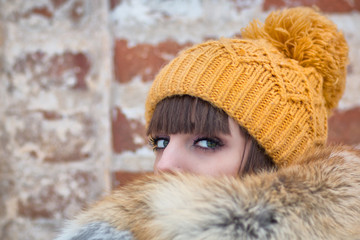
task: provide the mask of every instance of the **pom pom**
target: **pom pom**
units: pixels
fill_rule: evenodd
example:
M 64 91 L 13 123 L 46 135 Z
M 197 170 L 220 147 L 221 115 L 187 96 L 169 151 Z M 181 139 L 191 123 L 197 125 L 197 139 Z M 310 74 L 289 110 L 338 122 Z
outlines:
M 268 41 L 287 57 L 297 60 L 302 67 L 314 67 L 323 77 L 323 93 L 328 111 L 336 107 L 343 93 L 345 86 L 346 70 L 348 51 L 348 46 L 342 33 L 338 31 L 336 25 L 326 17 L 320 14 L 315 9 L 304 7 L 298 7 L 274 12 L 270 14 L 263 25 L 257 21 L 252 22 L 248 27 L 242 30 L 242 37 L 250 39 L 265 39 Z

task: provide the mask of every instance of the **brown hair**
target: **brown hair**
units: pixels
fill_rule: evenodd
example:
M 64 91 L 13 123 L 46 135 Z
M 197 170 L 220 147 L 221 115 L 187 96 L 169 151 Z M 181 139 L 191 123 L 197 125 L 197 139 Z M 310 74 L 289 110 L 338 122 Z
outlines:
M 147 130 L 147 136 L 162 133 L 170 134 L 183 133 L 204 134 L 209 136 L 221 133 L 226 134 L 230 134 L 229 124 L 228 120 L 229 116 L 222 110 L 199 98 L 186 95 L 180 96 L 176 95 L 164 99 L 160 102 L 157 105 Z M 275 165 L 269 156 L 265 152 L 265 151 L 247 131 L 246 129 L 239 125 L 241 134 L 245 135 L 246 144 L 250 143 L 251 145 L 249 156 L 243 169 L 242 174 L 252 173 L 256 173 L 260 171 L 265 171 L 274 169 Z

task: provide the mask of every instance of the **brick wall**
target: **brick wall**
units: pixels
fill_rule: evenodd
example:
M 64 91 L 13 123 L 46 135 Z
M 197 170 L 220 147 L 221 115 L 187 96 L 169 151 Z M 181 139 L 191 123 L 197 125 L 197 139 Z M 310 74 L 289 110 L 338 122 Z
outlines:
M 0 239 L 51 239 L 65 218 L 72 216 L 87 202 L 91 202 L 105 194 L 112 188 L 124 183 L 141 173 L 152 169 L 153 153 L 147 146 L 144 124 L 144 102 L 151 82 L 158 69 L 174 57 L 179 50 L 189 45 L 213 38 L 236 36 L 252 18 L 264 19 L 269 10 L 286 6 L 317 5 L 343 30 L 351 49 L 348 79 L 345 94 L 337 110 L 330 120 L 329 142 L 360 144 L 360 66 L 360 35 L 357 24 L 360 20 L 360 0 L 299 0 L 295 1 L 269 0 L 186 0 L 182 1 L 142 0 L 25 0 L 2 0 L 0 4 L 0 227 Z

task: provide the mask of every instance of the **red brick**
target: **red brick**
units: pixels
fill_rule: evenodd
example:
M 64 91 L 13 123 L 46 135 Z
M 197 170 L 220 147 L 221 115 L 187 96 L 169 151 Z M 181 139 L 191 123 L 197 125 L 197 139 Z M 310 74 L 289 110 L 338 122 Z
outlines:
M 47 111 L 42 110 L 38 111 L 41 112 L 43 116 L 44 119 L 49 120 L 59 120 L 63 118 L 62 115 L 54 111 Z
M 69 5 L 65 7 L 65 3 L 69 2 L 69 0 L 51 0 L 51 2 L 54 7 L 49 9 L 47 6 L 35 7 L 25 12 L 16 11 L 12 13 L 13 18 L 14 20 L 18 20 L 22 18 L 28 18 L 34 15 L 42 16 L 43 17 L 47 19 L 52 19 L 55 15 L 54 11 L 56 11 L 62 8 L 63 8 L 62 11 L 65 16 L 67 16 L 75 23 L 79 22 L 84 16 L 85 15 L 84 0 L 79 0 L 71 1 L 70 6 Z
M 84 153 L 80 152 L 80 150 L 84 145 L 84 141 L 76 141 L 74 139 L 72 143 L 71 141 L 71 146 L 64 147 L 61 149 L 54 149 L 52 153 L 49 152 L 51 151 L 47 151 L 47 155 L 44 159 L 45 162 L 54 163 L 72 162 L 77 161 L 82 161 L 86 160 L 90 157 L 91 153 Z M 38 156 L 33 154 L 35 153 L 33 152 L 30 153 L 36 157 Z M 56 145 L 54 144 L 53 148 L 56 148 Z M 58 143 L 59 146 L 62 143 Z
M 59 8 L 60 7 L 67 2 L 69 1 L 67 0 L 51 0 L 52 3 L 55 8 Z
M 13 159 L 12 155 L 13 154 L 8 151 L 5 150 L 7 145 L 9 144 L 9 136 L 4 137 L 0 135 L 0 142 L 1 146 L 5 146 L 1 152 L 0 155 L 0 211 L 0 219 L 5 219 L 5 217 L 8 213 L 8 209 L 6 209 L 5 205 L 6 201 L 12 199 L 15 194 L 17 194 L 16 183 L 16 179 L 13 168 L 12 163 L 14 161 L 9 161 L 9 159 Z M 4 129 L 2 129 L 2 133 L 5 133 Z M 9 135 L 7 134 L 0 134 L 3 135 Z
M 85 53 L 80 52 L 76 53 L 66 52 L 60 55 L 49 56 L 42 52 L 38 51 L 26 55 L 25 57 L 18 59 L 13 67 L 14 71 L 22 73 L 30 72 L 32 76 L 30 80 L 33 82 L 38 84 L 41 88 L 46 89 L 54 87 L 62 87 L 81 90 L 86 90 L 87 88 L 86 77 L 89 72 L 91 66 L 90 61 Z M 70 85 L 66 80 L 73 75 L 75 82 Z
M 43 7 L 36 7 L 31 9 L 23 14 L 22 14 L 21 18 L 28 18 L 33 15 L 38 15 L 46 18 L 49 19 L 53 18 L 53 12 L 46 7 L 45 6 Z
M 168 57 L 173 58 L 179 50 L 190 44 L 179 44 L 176 42 L 170 40 L 160 43 L 156 45 L 146 44 L 139 44 L 133 47 L 129 47 L 127 40 L 122 39 L 118 39 L 115 43 L 115 56 L 114 54 L 115 70 L 116 80 L 122 83 L 131 81 L 133 77 L 140 75 L 143 81 L 148 81 L 152 80 L 161 67 L 167 63 L 170 59 Z
M 80 207 L 91 201 L 95 197 L 92 188 L 96 177 L 90 172 L 77 171 L 69 173 L 69 177 L 64 184 L 68 185 L 71 193 L 64 196 L 62 193 L 57 191 L 57 182 L 53 180 L 48 180 L 52 182 L 42 187 L 40 181 L 37 186 L 33 186 L 34 189 L 27 191 L 28 196 L 19 200 L 18 203 L 18 213 L 20 216 L 32 219 L 45 218 L 54 218 L 55 214 L 63 216 L 67 208 L 71 204 L 76 204 Z M 70 182 L 75 182 L 76 184 L 72 183 Z
M 350 12 L 355 10 L 359 11 L 360 9 L 360 0 L 349 1 L 347 0 L 289 0 L 291 1 L 283 0 L 265 0 L 263 5 L 263 9 L 265 10 L 269 10 L 274 9 L 285 7 L 308 6 L 317 6 L 322 12 L 339 13 Z
M 40 147 L 45 162 L 52 163 L 70 162 L 87 160 L 91 156 L 91 152 L 85 152 L 79 151 L 87 144 L 89 139 L 95 137 L 95 129 L 96 127 L 91 117 L 81 113 L 67 116 L 65 117 L 75 122 L 83 127 L 81 133 L 75 134 L 70 132 L 66 132 L 66 143 L 58 136 L 55 130 L 43 129 L 47 121 L 59 121 L 59 125 L 64 116 L 59 113 L 39 110 L 26 113 L 19 116 L 27 127 L 21 130 L 18 130 L 15 136 L 15 142 L 21 146 L 27 143 L 32 142 Z M 34 158 L 38 158 L 37 152 L 32 151 L 28 154 Z
M 328 144 L 334 144 L 339 143 L 352 145 L 355 144 L 360 144 L 360 106 L 346 111 L 336 111 L 333 115 L 329 120 L 329 131 Z
M 60 204 L 61 200 L 58 195 L 57 197 L 54 191 L 54 186 L 50 187 L 44 187 L 40 193 L 40 195 L 34 196 L 29 197 L 26 201 L 19 201 L 18 204 L 18 214 L 23 217 L 26 217 L 34 219 L 37 218 L 52 218 L 57 211 L 62 211 L 63 209 L 63 205 L 61 208 L 59 204 L 56 205 L 60 208 L 54 210 L 52 209 L 47 209 L 46 206 L 47 201 L 52 201 Z
M 119 187 L 121 187 L 137 179 L 146 174 L 149 174 L 149 172 L 135 172 L 121 171 L 117 171 L 112 173 L 112 188 L 115 189 Z
M 358 11 L 360 11 L 360 0 L 354 0 L 355 9 Z
M 54 14 L 52 10 L 45 6 L 41 6 L 43 7 L 36 7 L 32 8 L 27 11 L 23 13 L 15 12 L 13 14 L 14 19 L 18 20 L 20 18 L 25 18 L 25 19 L 30 17 L 34 15 L 40 16 L 45 18 L 49 19 L 53 18 Z
M 110 0 L 110 9 L 112 10 L 118 6 L 120 3 L 121 5 L 122 0 Z
M 140 121 L 132 120 L 127 119 L 125 115 L 121 111 L 119 108 L 114 108 L 112 116 L 112 137 L 113 149 L 116 153 L 120 153 L 124 151 L 133 151 L 144 146 L 143 144 L 134 143 L 134 139 L 135 135 L 143 137 L 144 143 L 147 142 L 145 134 L 145 127 Z
M 70 12 L 70 16 L 73 22 L 79 22 L 84 16 L 85 10 L 84 6 L 84 2 L 82 1 L 74 1 L 71 8 Z

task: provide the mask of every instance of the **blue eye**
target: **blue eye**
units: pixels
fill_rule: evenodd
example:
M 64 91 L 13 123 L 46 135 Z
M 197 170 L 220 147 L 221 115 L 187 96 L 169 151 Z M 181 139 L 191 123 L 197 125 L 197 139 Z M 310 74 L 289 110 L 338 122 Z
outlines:
M 150 137 L 149 142 L 153 150 L 156 151 L 165 149 L 166 147 L 169 143 L 169 139 L 165 138 L 155 137 L 156 138 L 151 138 Z
M 207 150 L 214 150 L 218 148 L 219 147 L 223 146 L 222 142 L 219 139 L 215 138 L 200 138 L 194 141 L 194 145 L 200 148 Z
M 158 139 L 156 143 L 157 147 L 158 148 L 164 148 L 168 145 L 169 141 L 166 139 L 159 139 L 159 141 Z

